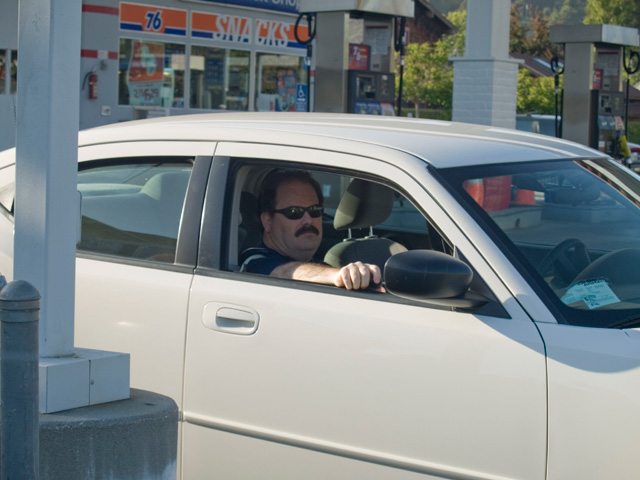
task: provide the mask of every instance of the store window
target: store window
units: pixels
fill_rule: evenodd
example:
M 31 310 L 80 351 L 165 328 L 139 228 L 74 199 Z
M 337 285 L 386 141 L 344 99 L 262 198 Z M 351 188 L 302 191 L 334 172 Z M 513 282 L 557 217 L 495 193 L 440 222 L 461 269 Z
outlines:
M 118 105 L 124 105 L 183 108 L 184 103 L 185 46 L 181 44 L 167 43 L 128 39 L 120 39 L 119 60 Z
M 288 55 L 279 55 L 262 53 L 257 55 L 257 87 L 256 110 L 261 111 L 295 111 L 297 85 L 301 83 L 306 85 L 307 72 L 303 67 L 304 57 Z
M 190 108 L 221 109 L 247 111 L 249 104 L 249 93 L 250 53 L 245 51 L 199 46 L 191 46 L 190 65 L 191 93 Z
M 16 50 L 0 50 L 0 94 L 15 94 L 17 90 L 17 69 L 18 55 Z

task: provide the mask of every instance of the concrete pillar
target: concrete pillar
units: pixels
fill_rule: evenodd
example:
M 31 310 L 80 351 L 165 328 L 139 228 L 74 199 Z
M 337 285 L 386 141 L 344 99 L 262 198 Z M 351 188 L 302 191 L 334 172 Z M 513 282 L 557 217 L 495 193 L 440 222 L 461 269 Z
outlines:
M 342 11 L 333 11 L 317 13 L 317 32 L 315 54 L 315 94 L 314 103 L 316 111 L 335 113 L 346 113 L 347 97 L 347 84 L 349 13 Z
M 453 110 L 452 117 L 454 121 L 491 125 L 515 129 L 516 102 L 517 98 L 517 74 L 519 61 L 509 59 L 508 51 L 509 39 L 510 0 L 475 0 L 467 3 L 467 13 L 465 57 L 450 58 L 454 65 Z
M 76 230 L 78 226 L 77 183 L 77 141 L 79 125 L 79 95 L 81 0 L 21 0 L 19 6 L 19 21 L 18 40 L 20 69 L 17 92 L 16 184 L 15 219 L 14 278 L 31 282 L 42 295 L 39 340 L 41 357 L 59 357 L 73 355 Z
M 80 215 L 77 188 L 77 153 L 78 145 L 82 0 L 19 0 L 18 40 L 20 68 L 17 91 L 16 182 L 13 278 L 31 283 L 41 294 L 39 334 L 39 399 L 40 411 L 46 413 L 126 398 L 129 394 L 129 355 L 88 350 L 80 352 L 74 348 L 75 262 Z
M 590 92 L 592 88 L 593 67 L 595 54 L 595 49 L 593 43 L 569 43 L 565 45 L 564 58 L 564 80 L 565 88 L 563 96 L 563 138 L 571 140 L 588 146 L 590 142 L 591 112 L 591 101 Z

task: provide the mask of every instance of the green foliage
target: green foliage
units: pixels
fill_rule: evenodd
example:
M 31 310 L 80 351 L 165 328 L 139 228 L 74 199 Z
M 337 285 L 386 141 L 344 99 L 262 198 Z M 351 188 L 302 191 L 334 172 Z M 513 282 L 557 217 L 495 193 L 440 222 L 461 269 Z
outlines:
M 584 24 L 610 24 L 636 28 L 640 28 L 640 0 L 587 0 L 587 14 L 584 20 Z
M 511 7 L 510 22 L 510 52 L 551 58 L 559 52 L 558 46 L 551 44 L 549 35 L 550 29 L 550 25 L 548 17 L 544 14 L 540 8 L 524 8 L 530 5 L 519 6 L 519 2 L 515 2 Z
M 551 25 L 561 24 L 568 25 L 582 24 L 586 13 L 586 0 L 563 0 L 559 2 L 555 1 L 555 6 L 546 8 L 543 9 L 543 13 L 548 17 L 550 26 Z
M 640 27 L 640 0 L 514 0 L 512 4 L 510 32 L 510 51 L 519 53 L 551 58 L 559 47 L 549 42 L 549 25 L 560 23 L 572 24 L 581 23 L 586 11 L 585 23 L 604 23 L 636 27 Z M 464 8 L 464 2 L 457 0 L 433 2 L 442 11 L 448 11 L 440 7 L 451 9 L 447 16 L 457 29 L 455 33 L 445 36 L 435 44 L 411 45 L 407 48 L 403 85 L 403 99 L 414 104 L 449 111 L 452 105 L 453 69 L 449 57 L 464 56 L 466 10 L 450 11 L 455 8 Z M 555 92 L 554 77 L 535 78 L 527 71 L 521 68 L 518 75 L 517 112 L 522 113 L 533 112 L 551 114 L 555 112 Z M 640 78 L 640 73 L 632 76 L 632 84 Z M 415 116 L 423 116 L 416 107 Z
M 464 56 L 464 48 L 466 11 L 456 11 L 450 13 L 447 17 L 457 29 L 454 34 L 443 36 L 441 40 L 432 44 L 409 44 L 406 50 L 403 80 L 403 99 L 416 105 L 416 116 L 420 116 L 417 107 L 422 104 L 430 107 L 450 109 L 452 102 L 453 78 L 453 68 L 449 61 L 450 56 Z M 396 81 L 399 82 L 399 75 L 396 75 Z
M 527 69 L 519 69 L 518 74 L 517 99 L 517 113 L 531 113 L 554 114 L 556 98 L 555 93 L 555 81 L 554 77 L 548 77 L 534 78 Z M 563 86 L 563 78 L 561 75 L 560 80 L 560 90 Z
M 640 143 L 640 120 L 636 119 L 629 119 L 628 124 L 627 141 L 636 143 Z

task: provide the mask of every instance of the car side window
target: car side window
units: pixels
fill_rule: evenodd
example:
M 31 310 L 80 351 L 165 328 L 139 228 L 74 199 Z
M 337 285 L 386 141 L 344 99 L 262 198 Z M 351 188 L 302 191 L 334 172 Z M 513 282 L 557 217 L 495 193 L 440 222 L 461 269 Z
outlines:
M 320 185 L 324 199 L 323 228 L 322 240 L 315 257 L 335 267 L 340 267 L 357 260 L 378 264 L 382 269 L 389 253 L 422 248 L 443 250 L 443 246 L 447 244 L 410 200 L 392 188 L 373 181 L 346 175 L 312 170 L 311 175 Z M 258 210 L 258 199 L 261 182 L 270 169 L 256 168 L 245 168 L 238 177 L 239 205 L 237 254 L 241 257 L 242 251 L 260 244 L 262 235 Z M 235 265 L 233 251 L 230 265 Z
M 78 246 L 79 251 L 169 263 L 174 263 L 178 235 L 185 197 L 192 167 L 193 160 L 180 158 L 151 162 L 147 159 L 133 159 L 116 163 L 100 164 L 87 167 L 81 166 L 78 175 L 78 189 L 82 196 L 82 217 L 81 240 Z
M 379 295 L 375 299 L 402 302 L 411 301 L 432 308 L 462 308 L 474 313 L 510 318 L 487 284 L 455 246 L 428 217 L 415 201 L 400 188 L 383 179 L 348 171 L 343 172 L 315 170 L 302 167 L 317 181 L 324 200 L 322 218 L 322 239 L 312 260 L 339 268 L 356 261 L 376 265 L 386 274 L 386 267 L 393 256 L 400 255 L 393 269 L 401 268 L 407 257 L 420 262 L 423 269 L 434 258 L 437 263 L 448 257 L 453 261 L 445 261 L 449 268 L 472 271 L 466 293 L 459 296 L 449 294 L 441 299 L 428 297 L 418 299 L 408 292 L 414 287 L 406 283 L 392 295 Z M 263 236 L 258 203 L 263 182 L 274 168 L 295 169 L 301 168 L 296 164 L 266 165 L 263 161 L 240 159 L 231 169 L 233 180 L 226 183 L 236 185 L 228 198 L 225 224 L 229 226 L 228 257 L 223 262 L 229 270 L 253 275 L 262 273 L 257 269 L 252 272 L 247 266 L 264 252 L 264 247 L 259 247 Z M 442 274 L 448 288 L 458 289 L 462 283 L 455 281 L 459 276 Z M 395 279 L 408 277 L 396 275 Z

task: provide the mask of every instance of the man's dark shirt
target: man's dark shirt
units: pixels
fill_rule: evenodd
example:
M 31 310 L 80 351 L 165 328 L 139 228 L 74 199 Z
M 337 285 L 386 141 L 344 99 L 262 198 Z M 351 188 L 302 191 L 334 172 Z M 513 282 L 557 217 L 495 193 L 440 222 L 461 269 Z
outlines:
M 279 266 L 287 263 L 294 262 L 295 260 L 272 249 L 263 244 L 259 246 L 247 249 L 241 255 L 240 260 L 241 266 L 240 271 L 244 272 L 261 274 L 266 275 L 270 275 L 273 270 Z M 314 258 L 313 258 L 310 263 L 324 263 Z

